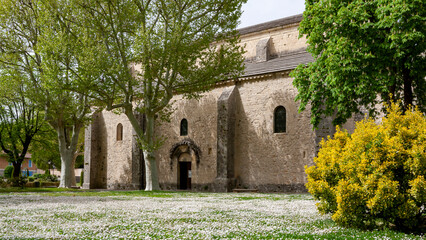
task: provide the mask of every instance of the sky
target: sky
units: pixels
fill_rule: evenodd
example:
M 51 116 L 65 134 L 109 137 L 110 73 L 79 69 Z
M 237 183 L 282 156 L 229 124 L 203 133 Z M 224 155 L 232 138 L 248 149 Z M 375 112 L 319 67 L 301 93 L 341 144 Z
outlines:
M 304 0 L 248 0 L 247 3 L 242 6 L 243 12 L 240 20 L 241 22 L 238 28 L 242 28 L 282 18 L 303 13 L 305 7 L 304 4 Z

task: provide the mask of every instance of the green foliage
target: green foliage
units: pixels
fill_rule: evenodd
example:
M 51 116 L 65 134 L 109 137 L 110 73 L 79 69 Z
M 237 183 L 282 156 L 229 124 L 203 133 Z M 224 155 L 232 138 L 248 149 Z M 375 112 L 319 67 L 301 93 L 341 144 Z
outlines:
M 13 177 L 9 179 L 8 178 L 8 182 L 13 186 L 11 187 L 17 187 L 24 188 L 26 183 L 27 183 L 27 178 L 22 176 L 18 176 L 20 177 Z
M 50 6 L 55 13 L 65 24 L 59 23 L 59 26 L 69 27 L 59 34 L 55 32 L 43 39 L 43 50 L 46 54 L 66 52 L 61 50 L 66 44 L 75 45 L 75 49 L 70 49 L 78 63 L 74 65 L 76 70 L 85 70 L 85 75 L 72 81 L 69 87 L 77 92 L 87 91 L 97 107 L 123 113 L 128 117 L 146 154 L 145 159 L 150 162 L 147 166 L 155 166 L 154 151 L 161 142 L 161 136 L 154 135 L 154 121 L 166 120 L 170 114 L 170 101 L 175 93 L 182 94 L 189 98 L 198 97 L 199 93 L 210 89 L 216 82 L 237 77 L 243 72 L 243 47 L 239 45 L 238 35 L 235 29 L 241 14 L 241 6 L 246 0 L 221 1 L 217 0 L 191 1 L 170 1 L 166 0 L 152 1 L 122 1 L 72 0 L 60 7 Z M 146 190 L 159 189 L 157 172 L 155 168 L 147 167 L 147 171 L 154 183 L 148 182 Z M 146 115 L 146 131 L 144 132 L 136 115 Z M 51 72 L 56 71 L 55 64 L 51 64 Z M 56 42 L 65 43 L 60 45 Z
M 0 89 L 5 90 L 0 92 L 0 148 L 8 156 L 8 161 L 12 163 L 15 167 L 13 174 L 14 177 L 18 177 L 21 173 L 21 165 L 25 158 L 29 147 L 35 136 L 39 135 L 40 130 L 45 123 L 43 120 L 42 113 L 38 109 L 35 103 L 27 96 L 27 92 L 31 92 L 29 85 L 25 82 L 26 76 L 18 71 L 11 69 L 5 67 L 3 63 L 4 60 L 0 50 Z M 0 27 L 0 34 L 2 31 Z
M 14 167 L 10 165 L 6 167 L 4 171 L 4 177 L 9 179 L 10 177 L 11 179 L 14 169 Z
M 80 185 L 82 188 L 84 181 L 84 171 L 81 171 L 80 178 Z
M 35 178 L 33 177 L 28 177 L 28 181 L 30 182 L 34 182 Z
M 59 146 L 57 137 L 57 133 L 54 129 L 47 125 L 42 127 L 42 133 L 35 137 L 33 142 L 30 147 L 30 151 L 32 155 L 31 159 L 37 166 L 40 169 L 46 170 L 53 167 L 52 165 L 59 169 L 61 168 L 61 159 L 59 151 Z
M 417 104 L 422 112 L 426 112 L 426 83 L 425 79 L 426 67 L 426 36 L 426 9 L 424 0 L 397 1 L 389 0 L 344 0 L 340 1 L 326 0 L 307 0 L 303 19 L 299 28 L 300 36 L 306 36 L 308 45 L 307 51 L 313 55 L 315 62 L 298 66 L 291 74 L 294 78 L 293 84 L 298 90 L 297 100 L 301 100 L 300 111 L 304 110 L 309 104 L 312 116 L 311 122 L 316 127 L 324 116 L 335 116 L 334 125 L 343 123 L 354 114 L 365 108 L 373 115 L 376 111 L 375 104 L 389 100 L 389 93 L 393 95 L 393 100 L 402 99 L 406 110 L 410 104 Z
M 82 154 L 78 156 L 77 156 L 75 160 L 75 168 L 84 168 L 84 155 Z M 60 169 L 59 166 L 58 169 Z
M 40 174 L 38 173 L 33 175 L 33 179 L 34 178 L 40 182 L 56 182 L 58 181 L 58 177 L 55 175 L 51 175 L 48 169 L 45 173 L 46 174 Z
M 74 153 L 79 149 L 78 145 L 79 135 L 85 124 L 89 121 L 90 107 L 88 97 L 84 96 L 86 88 L 82 88 L 80 92 L 69 91 L 69 86 L 73 84 L 76 78 L 91 78 L 91 69 L 85 68 L 84 59 L 77 57 L 78 54 L 83 52 L 81 48 L 84 44 L 76 39 L 78 34 L 84 32 L 79 29 L 69 29 L 70 23 L 65 23 L 67 19 L 74 19 L 74 16 L 70 15 L 73 8 L 71 1 L 23 1 L 1 0 L 0 5 L 0 74 L 8 74 L 7 83 L 13 87 L 13 82 L 9 81 L 12 76 L 23 81 L 30 87 L 25 90 L 25 97 L 31 99 L 44 114 L 44 119 L 56 130 L 57 144 L 52 140 L 47 145 L 36 147 L 36 154 L 37 162 L 45 168 L 48 161 L 54 162 L 58 160 L 56 149 L 61 149 L 61 159 L 68 163 L 74 161 Z M 49 149 L 49 145 L 60 145 L 50 151 L 44 151 L 39 148 L 47 147 L 43 150 Z M 70 183 L 64 181 L 63 186 L 70 187 Z M 60 163 L 56 163 L 57 168 Z M 74 164 L 65 164 L 69 166 Z
M 42 178 L 43 174 L 37 173 L 35 174 L 33 174 L 33 176 L 35 179 L 39 179 Z
M 388 111 L 388 116 L 384 118 L 382 123 L 378 125 L 372 120 L 364 120 L 358 123 L 353 134 L 349 134 L 338 129 L 333 138 L 322 141 L 320 151 L 314 161 L 317 165 L 305 168 L 308 178 L 307 189 L 320 202 L 316 205 L 321 213 L 332 213 L 332 219 L 342 226 L 369 228 L 395 226 L 400 229 L 409 229 L 413 230 L 425 225 L 426 203 L 426 179 L 426 118 L 420 111 L 406 111 L 404 115 L 394 103 Z
M 0 188 L 6 188 L 8 186 L 7 182 L 7 178 L 6 178 L 2 176 L 0 176 Z
M 56 182 L 58 181 L 58 177 L 55 175 L 43 175 L 43 176 L 40 180 L 44 182 Z

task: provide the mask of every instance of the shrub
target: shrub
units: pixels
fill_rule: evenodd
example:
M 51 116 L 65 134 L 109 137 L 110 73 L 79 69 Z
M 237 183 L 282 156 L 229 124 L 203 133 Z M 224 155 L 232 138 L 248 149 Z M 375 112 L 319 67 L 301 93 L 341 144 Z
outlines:
M 6 179 L 2 176 L 0 176 L 0 188 L 6 188 L 7 186 L 7 179 Z
M 48 175 L 46 179 L 47 179 L 47 181 L 53 182 L 57 182 L 58 181 L 58 177 L 55 175 Z
M 426 171 L 426 118 L 420 111 L 408 111 L 403 114 L 395 103 L 388 110 L 388 115 L 383 119 L 382 124 L 376 125 L 373 120 L 364 120 L 356 124 L 356 129 L 352 135 L 338 129 L 333 138 L 321 141 L 321 148 L 315 160 L 316 166 L 306 167 L 308 177 L 307 190 L 320 202 L 316 205 L 321 213 L 332 213 L 332 218 L 338 225 L 365 228 L 395 227 L 402 230 L 413 230 L 424 226 L 425 219 L 426 187 L 425 175 Z
M 4 171 L 4 177 L 7 178 L 11 178 L 14 170 L 14 167 L 10 165 L 6 167 Z
M 28 181 L 30 182 L 34 182 L 35 178 L 33 177 L 28 177 Z
M 81 171 L 80 176 L 80 186 L 83 187 L 84 181 L 84 171 Z
M 35 179 L 39 179 L 43 177 L 43 174 L 38 173 L 34 173 L 36 174 L 33 174 L 33 176 Z
M 27 182 L 27 181 L 26 177 L 20 176 L 19 177 L 13 178 L 13 177 L 9 179 L 9 181 L 13 187 L 19 187 L 23 188 Z

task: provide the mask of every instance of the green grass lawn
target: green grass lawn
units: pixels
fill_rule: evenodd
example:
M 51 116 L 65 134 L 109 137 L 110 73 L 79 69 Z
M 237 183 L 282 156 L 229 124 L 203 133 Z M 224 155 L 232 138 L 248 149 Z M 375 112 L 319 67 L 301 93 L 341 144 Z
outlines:
M 49 188 L 39 189 L 0 189 L 0 239 L 119 239 L 123 238 L 158 239 L 425 239 L 424 236 L 410 235 L 389 230 L 364 231 L 339 227 L 327 216 L 319 215 L 315 207 L 315 202 L 309 194 L 250 194 L 216 193 L 165 192 L 123 191 L 89 191 Z

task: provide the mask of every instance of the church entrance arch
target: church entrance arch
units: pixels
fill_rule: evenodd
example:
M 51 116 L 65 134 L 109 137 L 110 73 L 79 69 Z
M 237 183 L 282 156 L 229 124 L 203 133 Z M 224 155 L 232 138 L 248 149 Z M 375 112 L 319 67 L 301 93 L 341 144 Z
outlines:
M 200 161 L 201 152 L 198 146 L 196 146 L 194 142 L 190 139 L 185 139 L 180 142 L 175 144 L 170 151 L 170 160 L 171 158 L 170 166 L 172 171 L 174 166 L 178 165 L 176 171 L 177 175 L 177 189 L 186 190 L 190 190 L 194 182 L 193 176 L 193 172 L 198 165 Z
M 191 188 L 191 184 L 192 174 L 191 167 L 192 163 L 192 159 L 191 155 L 187 153 L 182 153 L 184 154 L 181 154 L 178 160 L 178 185 L 179 189 L 184 190 L 192 189 Z

